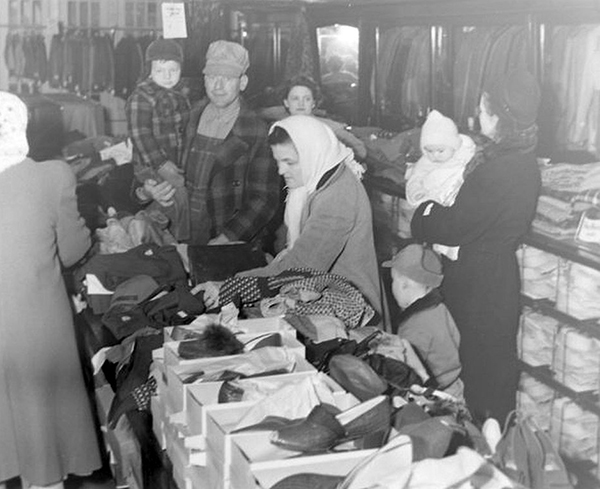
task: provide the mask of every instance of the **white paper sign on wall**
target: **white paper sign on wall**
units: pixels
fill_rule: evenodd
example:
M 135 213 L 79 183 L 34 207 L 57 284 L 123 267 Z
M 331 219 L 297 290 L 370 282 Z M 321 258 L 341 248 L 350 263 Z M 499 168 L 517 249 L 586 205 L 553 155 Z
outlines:
M 161 4 L 162 10 L 163 32 L 163 36 L 165 39 L 174 38 L 187 38 L 187 32 L 185 12 L 185 7 L 184 3 L 168 3 L 166 2 Z

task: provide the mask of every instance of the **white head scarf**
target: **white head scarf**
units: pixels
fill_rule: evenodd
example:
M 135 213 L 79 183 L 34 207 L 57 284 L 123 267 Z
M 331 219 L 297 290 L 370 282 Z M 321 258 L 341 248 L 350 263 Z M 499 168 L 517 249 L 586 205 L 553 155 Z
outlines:
M 26 135 L 28 116 L 27 106 L 15 95 L 4 91 L 0 91 L 0 172 L 24 160 L 29 152 L 29 147 Z
M 284 219 L 288 230 L 288 240 L 287 247 L 291 248 L 300 234 L 301 218 L 304 207 L 309 196 L 314 193 L 320 180 L 326 172 L 344 161 L 359 179 L 364 169 L 354 159 L 353 151 L 338 140 L 331 128 L 314 117 L 305 115 L 293 115 L 273 124 L 270 130 L 271 133 L 274 127 L 280 127 L 288 133 L 298 153 L 304 186 L 288 190 Z

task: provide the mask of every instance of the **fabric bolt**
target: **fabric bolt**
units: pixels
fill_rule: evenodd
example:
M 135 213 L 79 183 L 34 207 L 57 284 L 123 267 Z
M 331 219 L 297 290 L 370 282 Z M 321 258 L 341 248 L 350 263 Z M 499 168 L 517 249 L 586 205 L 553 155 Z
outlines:
M 423 203 L 416 211 L 411 224 L 413 236 L 420 240 L 461 247 L 458 261 L 445 261 L 442 291 L 447 306 L 461 334 L 460 356 L 463 367 L 461 376 L 465 384 L 466 401 L 475 416 L 485 418 L 490 414 L 500 421 L 514 408 L 514 397 L 517 385 L 516 340 L 519 318 L 520 277 L 515 252 L 520 239 L 527 231 L 534 214 L 540 186 L 540 177 L 536 159 L 532 151 L 509 144 L 497 143 L 488 149 L 486 160 L 475 168 L 466 178 L 453 206 L 444 207 L 434 203 Z
M 565 397 L 560 397 L 553 403 L 551 416 L 549 433 L 561 454 L 574 460 L 587 461 L 593 461 L 594 465 L 597 463 L 598 439 L 597 433 L 600 428 L 597 415 L 583 409 L 573 401 Z
M 270 156 L 267 144 L 267 130 L 263 121 L 242 102 L 239 115 L 227 137 L 223 141 L 197 135 L 197 127 L 202 113 L 208 105 L 208 100 L 203 100 L 192 108 L 186 138 L 184 154 L 186 183 L 190 202 L 191 226 L 191 244 L 203 244 L 222 233 L 232 240 L 250 241 L 258 237 L 275 214 L 279 200 L 279 176 Z
M 549 431 L 551 419 L 552 404 L 555 397 L 555 391 L 550 387 L 543 384 L 527 374 L 523 373 L 519 381 L 519 389 L 517 393 L 517 409 L 526 416 L 530 416 L 540 428 Z
M 70 473 L 87 474 L 101 467 L 98 439 L 81 368 L 70 306 L 61 272 L 61 266 L 73 266 L 85 253 L 90 245 L 90 235 L 76 209 L 75 179 L 67 164 L 59 161 L 37 162 L 26 158 L 17 163 L 9 161 L 14 151 L 5 152 L 0 135 L 0 208 L 11 212 L 0 212 L 0 226 L 7 231 L 0 242 L 0 399 L 0 481 L 19 476 L 33 484 L 46 485 L 62 480 Z M 5 112 L 18 108 L 3 98 L 0 104 L 0 133 L 4 131 Z M 26 110 L 21 106 L 20 126 L 25 130 Z M 32 308 L 32 292 L 36 298 Z
M 524 245 L 517 254 L 517 258 L 520 266 L 522 282 L 522 289 L 524 294 L 534 299 L 546 298 L 555 301 L 557 297 L 558 273 L 558 256 L 543 251 L 536 248 Z
M 557 332 L 553 351 L 552 368 L 556 375 L 556 379 L 571 389 L 577 392 L 589 391 L 596 392 L 600 389 L 599 377 L 600 373 L 600 360 L 598 353 L 600 346 L 600 341 L 596 339 L 583 334 L 574 328 L 564 327 Z
M 531 366 L 535 366 L 552 365 L 553 359 L 554 346 L 559 326 L 558 321 L 552 318 L 536 312 L 528 308 L 522 313 L 518 339 L 518 348 L 519 358 Z

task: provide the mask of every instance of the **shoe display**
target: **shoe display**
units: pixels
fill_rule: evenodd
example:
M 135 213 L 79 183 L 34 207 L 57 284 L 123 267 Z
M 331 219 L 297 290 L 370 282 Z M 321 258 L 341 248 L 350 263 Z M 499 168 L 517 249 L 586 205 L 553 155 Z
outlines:
M 391 408 L 388 396 L 380 395 L 351 408 L 337 415 L 336 418 L 345 431 L 344 440 L 350 440 L 355 439 L 378 432 L 389 430 L 391 419 Z
M 321 404 L 314 407 L 308 416 L 303 420 L 274 432 L 271 437 L 271 443 L 282 448 L 289 450 L 307 453 L 317 453 L 326 451 L 332 447 L 344 437 L 346 431 L 337 419 L 333 407 Z
M 332 448 L 336 445 L 370 435 L 387 433 L 390 427 L 391 415 L 391 408 L 388 397 L 381 395 L 342 412 L 336 413 L 334 408 L 321 404 L 314 408 L 306 419 L 289 425 L 274 432 L 271 438 L 271 442 L 280 447 L 290 450 L 308 453 L 316 453 L 326 451 Z M 385 438 L 385 436 L 378 436 L 378 438 Z
M 366 363 L 362 360 L 352 355 L 344 354 L 332 356 L 329 362 L 329 375 L 339 384 L 362 401 L 368 400 L 384 393 L 388 387 L 386 382 Z

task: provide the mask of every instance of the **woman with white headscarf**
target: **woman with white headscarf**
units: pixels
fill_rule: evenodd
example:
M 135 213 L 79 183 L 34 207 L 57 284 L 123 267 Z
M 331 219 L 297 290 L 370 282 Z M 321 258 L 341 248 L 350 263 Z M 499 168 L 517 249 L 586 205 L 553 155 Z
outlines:
M 376 311 L 381 312 L 381 296 L 377 262 L 375 253 L 370 202 L 360 179 L 363 169 L 354 159 L 352 150 L 341 144 L 331 129 L 325 124 L 314 117 L 303 115 L 294 115 L 273 124 L 270 130 L 269 141 L 280 175 L 284 178 L 288 191 L 284 219 L 288 231 L 287 246 L 268 266 L 242 273 L 242 275 L 261 276 L 275 275 L 287 269 L 305 267 L 341 275 L 357 286 Z
M 6 92 L 0 92 L 0 228 L 3 234 L 0 243 L 0 486 L 6 481 L 20 475 L 24 487 L 62 487 L 67 474 L 88 474 L 101 467 L 99 446 L 89 400 L 84 383 L 69 303 L 60 266 L 71 266 L 82 257 L 90 246 L 90 235 L 77 209 L 74 176 L 66 163 L 58 161 L 35 162 L 27 157 L 28 145 L 26 136 L 27 108 L 19 98 Z

